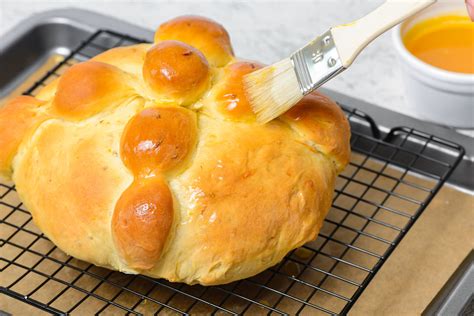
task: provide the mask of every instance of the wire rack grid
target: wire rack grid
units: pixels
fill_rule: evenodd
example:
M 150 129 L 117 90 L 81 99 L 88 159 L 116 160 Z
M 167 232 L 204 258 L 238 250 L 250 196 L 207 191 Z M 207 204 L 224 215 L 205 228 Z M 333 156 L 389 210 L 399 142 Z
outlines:
M 352 130 L 351 144 L 353 152 L 350 164 L 338 178 L 332 207 L 317 239 L 288 254 L 282 262 L 254 277 L 221 286 L 206 287 L 173 283 L 140 275 L 127 275 L 102 268 L 69 257 L 56 247 L 36 228 L 28 211 L 23 207 L 12 184 L 0 183 L 0 299 L 13 299 L 15 304 L 26 303 L 38 312 L 42 311 L 53 314 L 191 314 L 218 314 L 279 315 L 292 314 L 309 315 L 346 314 L 449 176 L 464 154 L 463 147 L 410 128 L 395 128 L 383 136 L 370 116 L 341 104 L 351 124 Z M 76 62 L 86 60 L 110 48 L 143 42 L 136 38 L 106 30 L 97 32 L 48 72 L 24 94 L 32 95 Z

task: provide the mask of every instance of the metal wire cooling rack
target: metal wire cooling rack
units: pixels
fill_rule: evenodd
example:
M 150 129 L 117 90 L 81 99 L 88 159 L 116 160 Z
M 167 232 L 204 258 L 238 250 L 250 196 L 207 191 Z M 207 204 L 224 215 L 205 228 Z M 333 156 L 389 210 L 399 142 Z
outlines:
M 281 263 L 254 277 L 222 286 L 204 287 L 173 283 L 140 275 L 132 276 L 103 269 L 67 256 L 57 248 L 35 227 L 29 214 L 19 200 L 13 185 L 0 182 L 0 243 L 1 299 L 32 305 L 38 313 L 42 310 L 54 314 L 74 313 L 79 314 L 203 314 L 297 314 L 306 315 L 347 313 L 383 264 L 441 187 L 465 153 L 460 146 L 409 128 L 395 128 L 383 136 L 370 116 L 341 104 L 351 123 L 353 156 L 350 164 L 338 179 L 332 208 L 317 239 L 287 255 Z M 81 45 L 25 93 L 32 95 L 74 63 L 84 60 L 113 47 L 142 42 L 138 39 L 108 31 L 99 31 Z

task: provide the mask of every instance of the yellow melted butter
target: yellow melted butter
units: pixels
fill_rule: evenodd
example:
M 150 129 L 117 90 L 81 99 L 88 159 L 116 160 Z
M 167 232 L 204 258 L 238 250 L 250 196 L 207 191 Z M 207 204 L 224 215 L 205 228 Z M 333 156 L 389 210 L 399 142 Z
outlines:
M 414 55 L 421 60 L 429 64 L 442 69 L 454 72 L 474 74 L 474 24 L 467 16 L 453 15 L 446 15 L 428 19 L 417 24 L 405 34 L 403 41 L 407 49 Z

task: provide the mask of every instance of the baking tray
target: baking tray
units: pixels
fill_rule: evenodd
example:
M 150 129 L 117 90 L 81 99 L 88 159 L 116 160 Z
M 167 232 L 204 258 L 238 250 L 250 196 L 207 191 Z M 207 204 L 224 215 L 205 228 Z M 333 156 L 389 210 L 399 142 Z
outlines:
M 449 315 L 470 316 L 474 315 L 474 250 L 471 251 L 441 290 L 423 312 L 422 316 L 434 316 Z
M 131 276 L 97 267 L 67 256 L 52 244 L 34 225 L 29 214 L 20 202 L 12 184 L 0 182 L 0 301 L 5 312 L 18 311 L 18 304 L 24 303 L 35 308 L 34 313 L 44 311 L 55 314 L 73 313 L 188 314 L 346 314 L 375 275 L 441 187 L 445 183 L 462 160 L 464 149 L 450 138 L 470 145 L 469 139 L 450 130 L 415 120 L 340 94 L 324 90 L 340 103 L 351 123 L 353 155 L 349 166 L 338 179 L 332 208 L 317 239 L 287 255 L 281 263 L 254 277 L 222 286 L 206 287 L 172 283 L 143 276 Z M 109 48 L 150 40 L 153 33 L 112 18 L 81 10 L 59 10 L 44 13 L 28 19 L 1 41 L 0 68 L 9 70 L 0 72 L 0 95 L 4 96 L 22 92 L 33 95 L 46 83 L 58 76 L 73 63 L 87 59 Z M 460 178 L 453 183 L 469 186 L 469 178 Z

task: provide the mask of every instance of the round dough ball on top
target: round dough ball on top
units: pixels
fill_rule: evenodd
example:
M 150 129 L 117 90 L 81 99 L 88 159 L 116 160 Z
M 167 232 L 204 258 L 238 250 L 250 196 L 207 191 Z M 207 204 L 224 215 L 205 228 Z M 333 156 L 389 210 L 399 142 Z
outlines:
M 210 74 L 209 65 L 203 54 L 195 48 L 182 42 L 171 40 L 158 43 L 148 50 L 143 67 L 143 77 L 156 99 L 164 101 L 171 101 L 181 105 L 188 105 L 196 101 L 208 87 L 210 82 Z
M 155 34 L 155 42 L 160 42 L 166 40 L 176 40 L 184 42 L 200 50 L 206 57 L 213 66 L 221 67 L 230 62 L 233 57 L 233 51 L 228 33 L 223 26 L 209 19 L 200 16 L 186 15 L 170 20 L 160 25 Z

